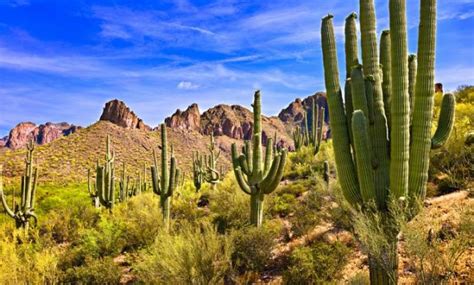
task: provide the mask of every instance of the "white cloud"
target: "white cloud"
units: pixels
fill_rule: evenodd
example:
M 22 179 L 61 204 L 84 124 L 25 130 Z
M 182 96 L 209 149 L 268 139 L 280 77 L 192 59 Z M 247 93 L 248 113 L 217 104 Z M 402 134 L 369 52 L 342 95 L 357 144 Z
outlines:
M 178 83 L 177 87 L 178 89 L 189 90 L 194 90 L 199 88 L 199 85 L 197 84 L 195 84 L 189 81 L 182 81 Z

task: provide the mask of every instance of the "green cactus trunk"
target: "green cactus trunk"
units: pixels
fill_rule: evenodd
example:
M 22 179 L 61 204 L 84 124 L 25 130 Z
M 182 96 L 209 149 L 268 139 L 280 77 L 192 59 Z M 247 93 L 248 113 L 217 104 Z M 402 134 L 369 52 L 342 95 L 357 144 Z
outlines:
M 263 209 L 264 195 L 260 194 L 255 194 L 257 195 L 250 195 L 251 199 L 250 200 L 250 212 L 251 210 L 250 219 L 250 223 L 255 226 L 259 228 L 262 224 L 263 220 Z

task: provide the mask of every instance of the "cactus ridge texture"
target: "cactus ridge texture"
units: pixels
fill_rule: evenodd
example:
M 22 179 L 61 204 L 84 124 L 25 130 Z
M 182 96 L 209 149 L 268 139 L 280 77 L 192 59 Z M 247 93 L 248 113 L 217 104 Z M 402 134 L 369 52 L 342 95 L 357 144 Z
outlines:
M 304 120 L 303 118 L 304 127 L 297 126 L 293 132 L 293 138 L 296 152 L 304 146 L 308 147 L 311 146 L 315 155 L 319 152 L 323 136 L 324 117 L 325 109 L 323 108 L 318 108 L 314 98 L 310 101 L 312 101 L 310 117 L 306 111 L 304 114 Z
M 170 206 L 171 198 L 179 183 L 180 177 L 180 171 L 177 167 L 177 162 L 173 152 L 173 148 L 171 145 L 171 156 L 168 170 L 168 155 L 167 151 L 168 147 L 166 127 L 165 124 L 161 124 L 161 164 L 160 173 L 158 173 L 158 162 L 155 150 L 153 152 L 154 163 L 151 167 L 151 172 L 153 192 L 160 196 L 160 206 L 162 210 L 162 214 L 163 220 L 167 229 L 169 228 L 170 212 Z
M 38 179 L 38 170 L 33 161 L 34 147 L 33 141 L 30 141 L 27 145 L 27 150 L 25 162 L 25 172 L 21 179 L 21 186 L 20 190 L 21 200 L 20 204 L 16 204 L 15 199 L 15 195 L 13 192 L 13 206 L 11 209 L 8 205 L 3 191 L 2 168 L 0 165 L 0 194 L 3 206 L 8 216 L 14 219 L 17 228 L 23 228 L 28 231 L 31 219 L 34 223 L 33 225 L 36 225 L 38 220 L 34 210 L 35 202 L 35 197 Z
M 118 196 L 120 202 L 125 202 L 131 197 L 136 196 L 148 190 L 148 183 L 146 177 L 147 169 L 145 163 L 143 167 L 143 172 L 138 172 L 137 177 L 132 180 L 131 177 L 126 175 L 126 166 L 123 162 L 122 170 L 122 174 L 119 183 L 119 191 Z
M 217 163 L 220 156 L 221 152 L 220 150 L 216 150 L 216 146 L 214 137 L 211 133 L 210 138 L 210 143 L 208 149 L 209 154 L 205 155 L 202 155 L 198 152 L 193 152 L 193 180 L 196 190 L 199 191 L 204 181 L 211 184 L 214 189 L 221 180 L 222 172 L 217 167 Z
M 451 94 L 444 95 L 436 132 L 432 138 L 431 133 L 433 112 L 436 17 L 436 0 L 421 0 L 418 50 L 417 55 L 408 55 L 407 38 L 406 5 L 404 0 L 389 0 L 390 20 L 390 30 L 382 31 L 379 48 L 377 50 L 376 18 L 373 0 L 360 0 L 360 21 L 362 56 L 362 65 L 357 65 L 357 37 L 354 26 L 356 17 L 352 14 L 346 18 L 345 30 L 346 76 L 345 101 L 340 87 L 336 45 L 332 15 L 322 18 L 321 35 L 325 78 L 334 144 L 334 149 L 338 178 L 345 197 L 353 207 L 364 209 L 368 203 L 375 202 L 379 211 L 386 214 L 390 198 L 407 199 L 412 213 L 416 213 L 415 200 L 424 199 L 428 175 L 429 155 L 430 149 L 439 147 L 446 142 L 453 127 L 455 100 Z M 387 273 L 371 269 L 371 282 L 379 284 L 393 284 L 397 279 Z
M 96 168 L 96 173 L 95 184 L 92 184 L 91 174 L 88 170 L 88 190 L 94 204 L 97 208 L 100 205 L 112 211 L 115 203 L 115 169 L 114 164 L 115 156 L 115 152 L 111 150 L 111 142 L 110 137 L 111 136 L 107 135 L 106 142 L 106 147 L 105 160 L 103 165 L 101 165 L 99 160 L 97 161 Z
M 245 141 L 241 154 L 238 153 L 236 143 L 232 144 L 232 159 L 235 177 L 242 191 L 250 196 L 250 206 L 251 210 L 250 217 L 250 223 L 255 226 L 261 227 L 263 218 L 263 206 L 264 196 L 274 191 L 281 181 L 286 160 L 287 150 L 274 149 L 273 139 L 268 138 L 265 153 L 265 157 L 262 156 L 263 149 L 262 142 L 261 114 L 261 102 L 260 91 L 256 91 L 254 95 L 253 112 L 254 118 L 252 143 Z

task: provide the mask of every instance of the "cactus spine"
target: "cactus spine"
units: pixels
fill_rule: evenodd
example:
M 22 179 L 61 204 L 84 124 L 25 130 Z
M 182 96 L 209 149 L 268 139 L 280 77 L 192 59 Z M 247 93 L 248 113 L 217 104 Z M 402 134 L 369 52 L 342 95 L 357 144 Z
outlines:
M 375 200 L 378 210 L 389 221 L 388 198 L 407 198 L 410 206 L 408 211 L 416 212 L 414 199 L 423 199 L 425 195 L 430 149 L 438 147 L 446 141 L 452 128 L 454 117 L 454 98 L 450 93 L 444 96 L 437 130 L 432 139 L 430 134 L 432 122 L 436 17 L 436 0 L 421 0 L 418 52 L 416 57 L 408 56 L 407 44 L 406 3 L 402 0 L 390 0 L 390 31 L 383 31 L 380 42 L 380 62 L 377 54 L 375 13 L 373 0 L 360 0 L 360 19 L 363 66 L 352 66 L 350 82 L 351 100 L 347 100 L 344 108 L 340 86 L 334 30 L 331 14 L 323 19 L 321 28 L 323 57 L 325 77 L 334 143 L 335 158 L 339 181 L 345 197 L 355 208 L 361 207 L 366 210 L 371 201 Z M 387 226 L 385 233 L 389 241 L 383 257 L 368 256 L 372 284 L 396 284 L 397 274 L 396 233 Z M 349 54 L 346 47 L 346 58 L 352 60 L 354 54 Z M 380 260 L 388 261 L 391 265 L 383 266 Z M 349 129 L 352 129 L 353 141 L 349 137 Z M 346 20 L 346 33 L 349 28 Z
M 235 177 L 242 191 L 250 196 L 250 209 L 251 207 L 250 220 L 251 224 L 257 227 L 262 226 L 263 214 L 263 207 L 264 195 L 269 194 L 276 189 L 283 175 L 283 170 L 285 165 L 287 152 L 286 150 L 280 150 L 275 153 L 273 151 L 273 143 L 271 138 L 267 139 L 267 144 L 265 158 L 262 157 L 262 139 L 261 116 L 261 104 L 260 91 L 256 91 L 254 95 L 253 111 L 254 119 L 252 143 L 245 142 L 242 154 L 238 155 L 236 143 L 232 144 L 232 159 Z
M 153 153 L 154 164 L 151 168 L 152 184 L 154 193 L 160 196 L 160 206 L 162 210 L 162 216 L 167 230 L 169 229 L 170 211 L 170 204 L 171 198 L 177 186 L 181 172 L 177 168 L 177 163 L 172 150 L 169 166 L 169 170 L 168 171 L 167 136 L 165 124 L 161 124 L 161 175 L 158 174 L 158 163 L 155 150 Z
M 13 208 L 11 208 L 7 205 L 6 198 L 3 192 L 2 169 L 0 165 L 0 194 L 3 207 L 8 215 L 15 220 L 16 226 L 18 228 L 23 228 L 27 232 L 30 224 L 30 220 L 33 220 L 35 226 L 37 223 L 37 217 L 34 210 L 35 202 L 35 198 L 38 176 L 38 170 L 33 161 L 34 147 L 33 141 L 30 141 L 27 145 L 27 150 L 25 162 L 25 172 L 21 179 L 21 187 L 20 191 L 21 197 L 21 203 L 18 205 L 15 204 L 15 197 L 13 197 Z

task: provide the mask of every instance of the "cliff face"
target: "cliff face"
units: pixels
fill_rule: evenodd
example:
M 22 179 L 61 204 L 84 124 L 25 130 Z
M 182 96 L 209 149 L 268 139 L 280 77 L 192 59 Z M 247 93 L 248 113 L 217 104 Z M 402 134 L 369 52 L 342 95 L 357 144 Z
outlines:
M 298 98 L 290 104 L 278 114 L 278 117 L 282 122 L 290 124 L 300 124 L 303 120 L 305 111 L 308 112 L 312 105 L 312 100 L 316 100 L 316 104 L 321 108 L 321 107 L 325 108 L 325 122 L 328 123 L 329 121 L 329 114 L 327 105 L 326 96 L 324 92 L 318 92 L 313 95 L 307 97 L 303 100 Z
M 4 146 L 13 149 L 17 149 L 25 147 L 27 143 L 32 139 L 36 144 L 41 145 L 49 143 L 63 136 L 66 136 L 73 133 L 77 131 L 80 127 L 63 122 L 64 123 L 53 123 L 49 122 L 45 124 L 37 125 L 31 122 L 21 122 L 11 130 L 9 136 L 2 139 Z
M 103 110 L 100 120 L 104 121 L 108 121 L 113 123 L 119 126 L 129 129 L 137 129 L 150 130 L 150 127 L 144 124 L 142 120 L 136 116 L 134 112 L 129 109 L 124 102 L 114 99 L 114 100 L 107 102 Z
M 165 119 L 166 126 L 174 129 L 191 130 L 200 132 L 201 122 L 201 117 L 198 105 L 194 103 L 188 107 L 185 111 L 178 110 L 171 116 Z

